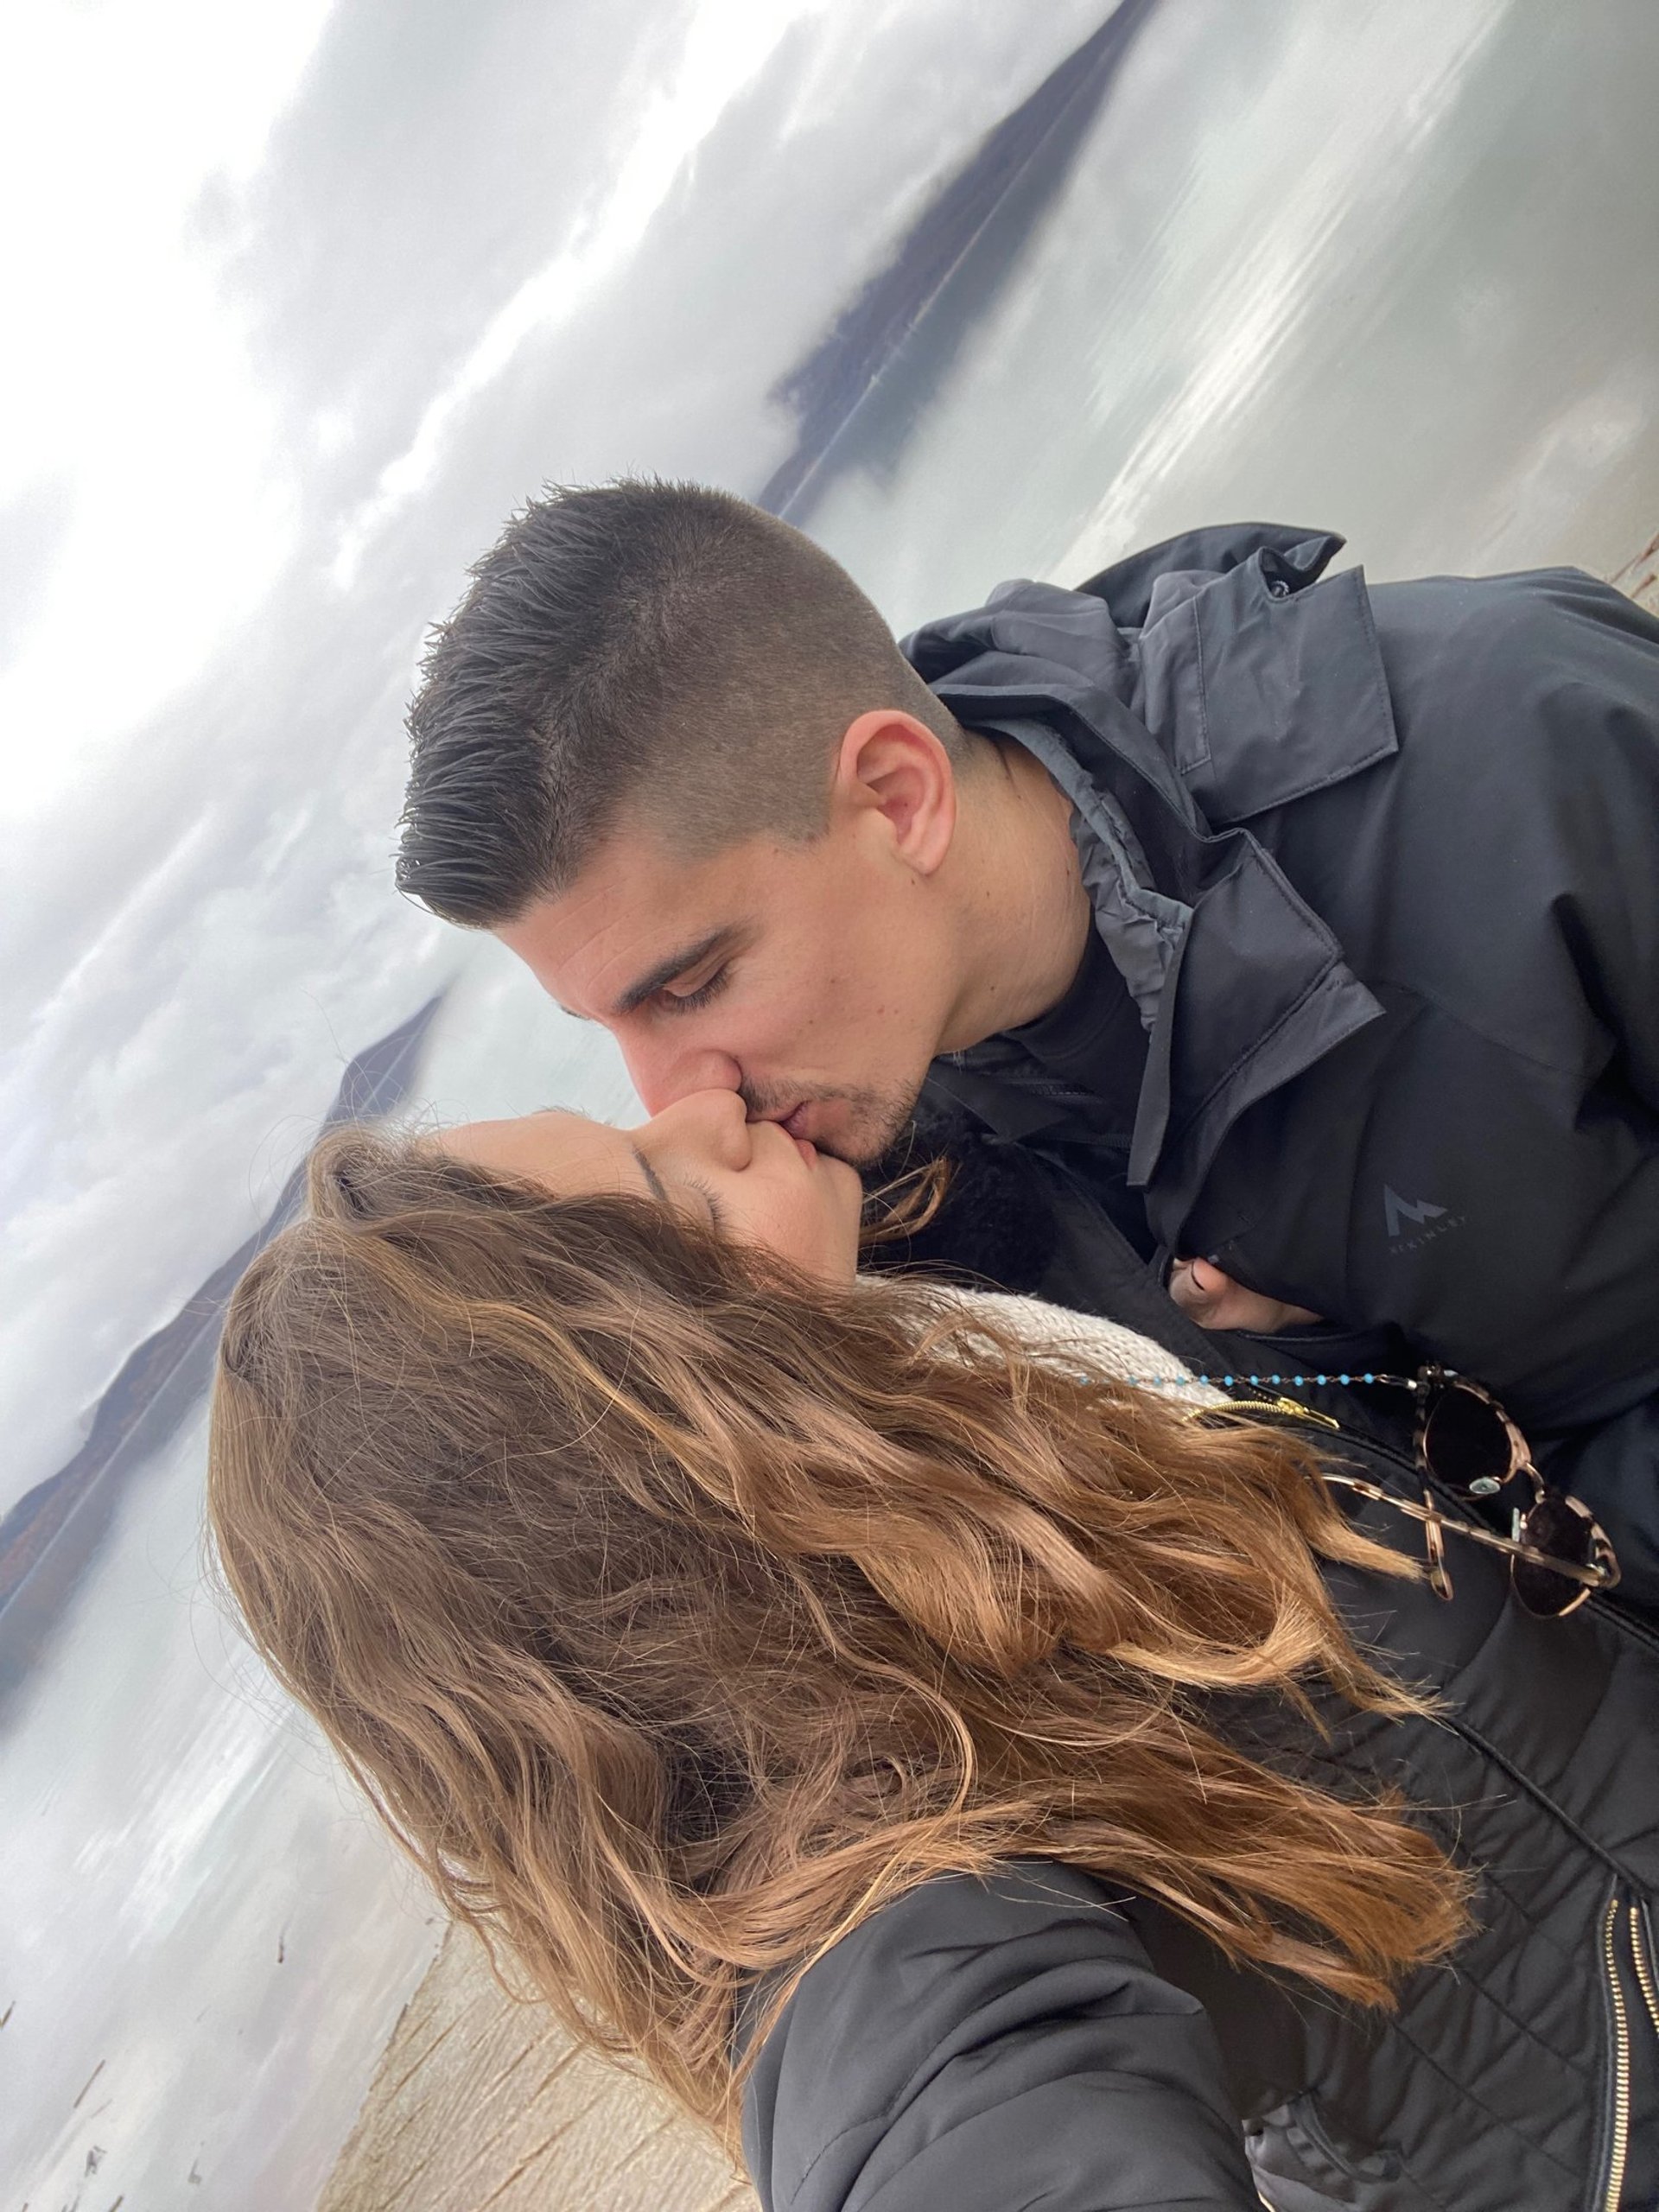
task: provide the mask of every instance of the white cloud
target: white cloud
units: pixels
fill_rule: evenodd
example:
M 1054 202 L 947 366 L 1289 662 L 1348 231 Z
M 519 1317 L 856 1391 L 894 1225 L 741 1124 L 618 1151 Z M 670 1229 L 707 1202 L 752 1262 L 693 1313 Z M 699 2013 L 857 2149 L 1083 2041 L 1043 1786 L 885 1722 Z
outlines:
M 272 444 L 270 404 L 256 385 L 235 308 L 220 296 L 205 212 L 248 179 L 321 35 L 331 0 L 149 0 L 141 8 L 56 3 L 11 15 L 0 91 L 0 198 L 12 213 L 0 235 L 0 288 L 13 338 L 0 353 L 0 503 L 48 480 L 67 484 L 73 513 L 37 611 L 0 683 L 0 729 L 6 733 L 0 814 L 30 819 L 196 668 L 225 625 L 251 610 L 289 550 L 294 518 L 293 490 Z
M 385 467 L 374 491 L 346 523 L 330 569 L 335 582 L 346 589 L 355 581 L 366 548 L 427 486 L 437 469 L 457 420 L 494 384 L 531 337 L 545 338 L 573 320 L 595 289 L 624 264 L 726 109 L 759 74 L 795 22 L 822 12 L 829 0 L 701 0 L 688 26 L 677 70 L 665 83 L 644 92 L 632 142 L 588 206 L 580 210 L 566 239 L 494 315 L 451 378 L 430 400 L 407 447 Z

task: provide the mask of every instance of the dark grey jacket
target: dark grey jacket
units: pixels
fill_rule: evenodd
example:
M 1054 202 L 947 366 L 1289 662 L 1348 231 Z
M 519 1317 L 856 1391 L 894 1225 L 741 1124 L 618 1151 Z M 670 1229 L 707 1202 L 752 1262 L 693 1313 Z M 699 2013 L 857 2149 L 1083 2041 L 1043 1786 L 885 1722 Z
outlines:
M 1341 1569 L 1331 1578 L 1348 1620 L 1402 1673 L 1441 1692 L 1446 1719 L 1400 1724 L 1338 1714 L 1329 1748 L 1314 1754 L 1303 1730 L 1255 1731 L 1254 1741 L 1305 1771 L 1399 1781 L 1450 1849 L 1478 1871 L 1475 1932 L 1449 1964 L 1414 1974 L 1393 2017 L 1357 2013 L 1328 1998 L 1231 1969 L 1205 1941 L 1157 1910 L 1074 1869 L 1022 1861 L 989 1886 L 957 1878 L 925 1885 L 874 1915 L 810 1968 L 760 2055 L 745 2102 L 746 2155 L 767 2212 L 1246 2211 L 1262 2197 L 1280 2212 L 1591 2212 L 1659 2204 L 1659 1998 L 1653 1980 L 1655 1897 L 1659 1895 L 1659 1643 L 1602 1599 L 1562 1622 L 1535 1622 L 1510 1599 L 1503 1561 L 1452 1537 L 1455 1600 Z M 1376 1476 L 1414 1495 L 1408 1463 L 1350 1442 Z M 1370 1505 L 1362 1522 L 1384 1540 L 1411 1544 L 1410 1523 Z
M 1132 1127 L 1113 1132 L 1047 1092 L 1007 1038 L 935 1065 L 931 1088 L 995 1135 L 1061 1166 L 1122 1222 L 1129 1193 L 1154 1275 L 1173 1252 L 1208 1255 L 1238 1280 L 1329 1316 L 1338 1332 L 1389 1329 L 1423 1354 L 1488 1381 L 1534 1434 L 1560 1434 L 1572 1478 L 1618 1539 L 1632 1592 L 1659 1592 L 1659 625 L 1611 588 L 1575 570 L 1367 586 L 1357 569 L 1319 579 L 1341 539 L 1295 529 L 1247 525 L 1195 532 L 1112 568 L 1076 591 L 1027 582 L 1004 586 L 983 609 L 931 624 L 905 642 L 911 660 L 960 720 L 1025 744 L 1069 794 L 1100 935 L 1147 1025 L 1147 1060 Z M 1077 1281 L 1048 1292 L 1119 1313 Z

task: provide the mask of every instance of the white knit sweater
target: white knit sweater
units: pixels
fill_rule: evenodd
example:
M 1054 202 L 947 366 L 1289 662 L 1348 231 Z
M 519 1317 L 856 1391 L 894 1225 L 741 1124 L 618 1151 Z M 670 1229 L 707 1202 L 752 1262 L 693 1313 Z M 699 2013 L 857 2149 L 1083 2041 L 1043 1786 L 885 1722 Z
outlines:
M 1052 1354 L 1063 1363 L 1068 1350 L 1079 1351 L 1122 1380 L 1146 1387 L 1185 1403 L 1198 1405 L 1226 1404 L 1226 1394 L 1212 1385 L 1195 1379 L 1182 1362 L 1152 1339 L 1105 1319 L 1055 1306 L 1034 1298 L 1001 1294 L 963 1292 L 958 1294 L 968 1308 L 982 1311 L 1020 1335 L 1033 1353 Z

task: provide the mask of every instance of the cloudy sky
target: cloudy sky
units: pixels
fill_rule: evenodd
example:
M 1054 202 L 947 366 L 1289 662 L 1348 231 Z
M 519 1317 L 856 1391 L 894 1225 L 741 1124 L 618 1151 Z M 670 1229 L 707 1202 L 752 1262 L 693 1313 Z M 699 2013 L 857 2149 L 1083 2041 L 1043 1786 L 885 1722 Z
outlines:
M 343 1057 L 409 1011 L 455 967 L 462 947 L 392 897 L 386 877 L 403 766 L 401 715 L 424 624 L 445 610 L 507 510 L 545 480 L 587 480 L 637 466 L 757 487 L 789 442 L 790 423 L 766 396 L 950 161 L 1094 25 L 1099 0 L 1053 0 L 1023 32 L 1008 10 L 931 0 L 885 8 L 788 0 L 451 5 L 442 0 L 220 7 L 152 1 L 31 10 L 29 66 L 9 69 L 0 138 L 11 223 L 0 281 L 30 344 L 0 360 L 4 734 L 3 1193 L 13 1317 L 0 1353 L 0 1395 L 10 1443 L 0 1506 L 62 1459 L 78 1415 L 125 1352 L 251 1225 L 331 1094 Z
M 390 891 L 404 704 L 422 639 L 510 507 L 542 484 L 645 468 L 757 490 L 794 443 L 775 391 L 982 137 L 1101 22 L 1109 0 L 27 0 L 10 15 L 0 91 L 0 283 L 11 335 L 0 357 L 0 992 L 3 1506 L 60 1462 L 113 1368 L 259 1219 L 357 1050 L 454 980 L 423 1085 L 435 1111 L 627 1100 L 614 1060 L 537 998 L 504 957 L 432 925 Z M 810 524 L 904 627 L 1019 573 L 1071 579 L 1168 530 L 1252 513 L 1344 530 L 1373 574 L 1572 560 L 1609 571 L 1659 528 L 1659 288 L 1652 280 L 1659 10 L 1630 0 L 1160 0 L 1055 200 L 995 283 L 964 281 L 875 396 Z M 424 1942 L 423 1923 L 310 1764 L 204 1625 L 190 1558 L 200 1440 L 193 1433 L 131 1510 L 51 1678 L 0 1764 L 31 1817 L 11 1840 L 35 1921 L 29 1955 L 60 2011 L 33 2103 L 147 2022 L 156 2136 L 228 2145 L 258 2051 L 287 2103 L 308 2066 L 333 2085 L 256 2194 L 221 2199 L 296 2209 L 326 2163 Z M 291 1865 L 334 1868 L 303 1997 L 248 1993 L 269 1947 L 226 1872 L 257 1862 L 276 1913 Z M 186 2031 L 210 1935 L 232 1960 L 201 2001 L 242 2022 L 200 2063 Z M 22 2146 L 45 2190 L 79 2171 L 80 2137 L 57 2120 Z M 74 1993 L 114 1958 L 124 1997 L 83 2018 Z M 374 1955 L 338 1994 L 345 1944 Z

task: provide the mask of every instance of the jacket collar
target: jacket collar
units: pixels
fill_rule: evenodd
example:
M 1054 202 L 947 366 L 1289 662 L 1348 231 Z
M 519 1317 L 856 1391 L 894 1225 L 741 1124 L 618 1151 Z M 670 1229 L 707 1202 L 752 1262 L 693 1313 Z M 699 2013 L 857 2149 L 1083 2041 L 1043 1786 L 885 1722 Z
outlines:
M 1001 587 L 985 608 L 931 625 L 904 641 L 904 652 L 959 721 L 1013 738 L 1034 753 L 1071 800 L 1079 855 L 1101 934 L 1148 1028 L 1148 1058 L 1130 1147 L 1129 1182 L 1144 1189 L 1155 1230 L 1172 1242 L 1227 1130 L 1249 1105 L 1292 1078 L 1382 1011 L 1345 963 L 1340 947 L 1244 823 L 1253 816 L 1357 772 L 1395 751 L 1398 742 L 1362 576 L 1357 569 L 1313 588 L 1340 539 L 1262 524 L 1191 534 L 1104 572 L 1077 593 L 1024 581 Z M 939 1066 L 940 1081 L 1007 1136 L 1061 1133 L 1062 1115 L 1011 1092 L 995 1039 Z

